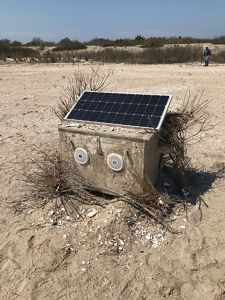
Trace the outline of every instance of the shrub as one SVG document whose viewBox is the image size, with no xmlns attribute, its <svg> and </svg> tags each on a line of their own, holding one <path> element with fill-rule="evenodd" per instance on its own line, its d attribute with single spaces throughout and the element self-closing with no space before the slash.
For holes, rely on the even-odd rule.
<svg viewBox="0 0 225 300">
<path fill-rule="evenodd" d="M 21 58 L 26 57 L 39 58 L 40 56 L 39 52 L 35 50 L 28 48 L 22 47 L 18 47 L 6 46 L 0 45 L 0 59 L 4 59 L 8 57 L 16 59 L 17 57 L 18 59 Z"/>
<path fill-rule="evenodd" d="M 163 46 L 164 45 L 166 41 L 162 38 L 149 38 L 148 40 L 147 38 L 142 46 L 144 48 L 151 48 L 153 47 L 158 48 Z"/>
<path fill-rule="evenodd" d="M 75 72 L 73 78 L 69 79 L 69 83 L 65 88 L 63 93 L 58 102 L 57 107 L 54 111 L 55 115 L 62 121 L 72 106 L 77 100 L 82 93 L 87 90 L 92 91 L 100 91 L 104 90 L 109 83 L 108 80 L 111 73 L 110 69 L 107 73 L 102 73 L 99 66 L 95 68 L 89 65 L 91 72 L 88 76 L 86 75 L 79 69 Z"/>
<path fill-rule="evenodd" d="M 55 43 L 50 41 L 49 43 L 49 41 L 45 41 L 38 37 L 36 37 L 32 39 L 33 40 L 27 43 L 26 42 L 26 46 L 37 47 L 39 47 L 43 49 L 44 47 L 48 47 L 55 46 Z"/>
<path fill-rule="evenodd" d="M 23 46 L 21 42 L 15 40 L 15 42 L 14 40 L 11 44 L 12 47 L 22 47 Z"/>
<path fill-rule="evenodd" d="M 94 39 L 93 39 L 86 43 L 87 45 L 91 45 L 98 46 L 102 47 L 115 46 L 115 42 L 112 40 L 101 38 L 96 38 Z"/>
<path fill-rule="evenodd" d="M 168 48 L 154 48 L 156 47 L 146 49 L 141 52 L 134 52 L 126 50 L 120 49 L 114 49 L 108 48 L 101 51 L 85 51 L 81 53 L 77 52 L 75 55 L 79 58 L 83 58 L 87 60 L 91 59 L 95 61 L 100 61 L 110 63 L 139 63 L 148 64 L 171 63 L 177 63 L 192 62 L 200 60 L 201 55 L 202 51 L 202 48 L 197 46 L 193 47 L 194 46 L 183 46 L 185 47 L 177 46 Z"/>
<path fill-rule="evenodd" d="M 134 53 L 126 50 L 121 49 L 117 49 L 107 48 L 106 49 L 99 51 L 88 51 L 88 50 L 81 53 L 77 52 L 75 54 L 76 57 L 79 58 L 83 58 L 88 61 L 89 60 L 99 61 L 107 63 L 134 63 L 136 62 L 134 57 L 135 57 Z"/>
<path fill-rule="evenodd" d="M 1 39 L 0 42 L 0 46 L 10 46 L 11 42 L 9 39 Z"/>
<path fill-rule="evenodd" d="M 212 60 L 217 63 L 225 63 L 225 50 L 224 50 L 220 52 L 215 55 L 212 56 Z"/>
<path fill-rule="evenodd" d="M 56 63 L 58 61 L 58 57 L 55 55 L 56 54 L 50 51 L 45 51 L 47 52 L 44 52 L 41 58 L 41 61 L 45 63 Z"/>
<path fill-rule="evenodd" d="M 214 38 L 211 42 L 214 44 L 225 44 L 225 36 L 222 36 Z"/>
<path fill-rule="evenodd" d="M 76 40 L 73 40 L 73 41 L 68 38 L 65 38 L 61 40 L 60 41 L 57 45 L 57 47 L 53 49 L 53 51 L 57 51 L 72 50 L 79 50 L 88 48 L 82 43 Z"/>
<path fill-rule="evenodd" d="M 154 48 L 150 49 L 146 49 L 142 54 L 141 61 L 143 63 L 181 63 L 198 61 L 200 59 L 202 51 L 202 48 L 197 46 L 193 47 L 189 46 L 182 47 L 180 46 L 176 46 L 174 47 L 170 47 L 163 49 L 158 49 Z"/>
</svg>

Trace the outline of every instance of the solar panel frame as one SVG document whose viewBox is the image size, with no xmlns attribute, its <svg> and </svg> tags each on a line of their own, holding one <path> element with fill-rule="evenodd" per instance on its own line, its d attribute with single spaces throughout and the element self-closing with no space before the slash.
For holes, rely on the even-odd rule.
<svg viewBox="0 0 225 300">
<path fill-rule="evenodd" d="M 150 94 L 128 93 L 114 92 L 92 91 L 84 91 L 79 98 L 74 104 L 66 115 L 64 119 L 69 122 L 75 122 L 73 121 L 84 123 L 88 123 L 92 124 L 95 123 L 99 125 L 115 126 L 133 128 L 135 129 L 140 128 L 148 129 L 152 128 L 158 130 L 160 130 L 172 99 L 172 95 L 158 94 Z M 149 96 L 154 97 L 152 96 L 161 97 L 166 97 L 167 101 L 165 105 L 162 113 L 160 117 L 158 116 L 152 116 L 151 119 L 156 123 L 155 118 L 159 118 L 158 122 L 156 127 L 152 126 L 145 126 L 116 123 L 110 122 L 106 122 L 107 119 L 106 112 L 92 112 L 92 121 L 89 116 L 89 120 L 85 119 L 88 112 L 83 112 L 81 116 L 79 113 L 79 119 L 73 118 L 75 119 L 68 119 L 68 117 L 72 112 L 77 105 L 83 105 L 90 100 L 91 100 L 89 107 L 93 104 L 98 102 L 97 99 L 95 101 L 95 93 L 99 95 L 99 97 L 102 92 L 104 98 L 108 100 L 104 107 L 107 105 L 112 105 L 110 112 L 114 112 L 115 114 L 120 114 L 114 102 L 109 103 L 109 98 L 116 94 L 118 98 L 122 96 L 123 103 L 132 105 L 131 97 L 129 95 L 133 96 L 134 101 L 135 97 L 134 96 L 145 97 L 146 95 L 146 108 L 149 101 Z M 131 113 L 132 119 L 135 117 L 140 117 L 141 119 L 139 123 L 146 124 L 146 116 L 141 114 L 137 114 Z M 80 104 L 80 99 L 81 99 L 85 92 L 89 93 L 88 97 L 91 99 L 84 100 Z M 158 108 L 156 104 L 154 105 L 148 105 L 148 107 L 152 106 Z M 144 105 L 144 99 L 140 105 Z M 162 104 L 166 101 L 162 99 Z M 122 115 L 125 120 L 126 115 Z M 104 116 L 106 117 L 101 117 L 100 114 Z M 108 111 L 108 118 L 110 114 Z M 114 120 L 118 118 L 115 116 Z M 77 111 L 73 112 L 77 114 Z M 98 120 L 102 118 L 102 121 Z M 130 115 L 128 115 L 129 120 Z M 96 106 L 93 108 L 96 109 Z M 127 123 L 129 123 L 127 119 Z"/>
</svg>

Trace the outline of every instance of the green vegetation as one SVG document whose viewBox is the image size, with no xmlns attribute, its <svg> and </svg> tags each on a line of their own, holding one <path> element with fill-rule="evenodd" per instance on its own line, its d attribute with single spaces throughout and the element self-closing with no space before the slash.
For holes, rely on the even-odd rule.
<svg viewBox="0 0 225 300">
<path fill-rule="evenodd" d="M 22 58 L 38 58 L 38 61 L 46 63 L 64 62 L 72 63 L 84 60 L 113 63 L 139 63 L 143 64 L 176 63 L 183 63 L 201 61 L 201 56 L 203 50 L 199 43 L 225 44 L 225 36 L 217 37 L 213 39 L 201 39 L 189 37 L 152 37 L 146 38 L 142 35 L 138 35 L 132 39 L 119 39 L 113 40 L 101 38 L 97 38 L 85 43 L 82 43 L 76 40 L 72 40 L 67 37 L 60 40 L 58 43 L 45 41 L 38 37 L 32 39 L 29 43 L 23 44 L 19 41 L 11 41 L 8 39 L 0 39 L 0 59 L 13 58 L 22 61 Z M 225 63 L 225 50 L 212 54 L 212 61 L 218 63 Z M 87 47 L 89 46 L 96 46 L 94 47 Z M 131 48 L 135 46 L 137 48 Z"/>
<path fill-rule="evenodd" d="M 54 47 L 55 45 L 55 43 L 50 41 L 49 43 L 49 41 L 45 41 L 38 37 L 33 38 L 30 42 L 29 42 L 25 44 L 25 46 L 32 47 L 38 47 L 43 50 L 46 47 Z"/>
<path fill-rule="evenodd" d="M 217 63 L 225 63 L 225 51 L 223 50 L 224 51 L 220 51 L 217 55 L 213 56 L 213 61 Z"/>
<path fill-rule="evenodd" d="M 182 36 L 174 37 L 152 37 L 146 38 L 141 35 L 137 35 L 134 39 L 119 39 L 113 40 L 101 38 L 92 39 L 91 41 L 84 43 L 87 45 L 95 45 L 103 47 L 110 47 L 108 46 L 118 47 L 135 46 L 140 45 L 145 48 L 152 47 L 162 47 L 163 45 L 174 44 L 174 45 L 181 44 L 188 44 L 186 45 L 193 44 L 205 43 L 220 44 L 225 44 L 225 36 L 216 37 L 212 39 L 204 39 L 188 37 L 180 37 Z"/>
<path fill-rule="evenodd" d="M 33 49 L 26 47 L 22 46 L 22 43 L 21 43 L 17 41 L 12 42 L 9 40 L 3 39 L 5 40 L 0 40 L 0 59 L 2 60 L 6 60 L 4 59 L 9 58 L 18 59 L 27 57 L 32 58 L 38 58 L 40 57 L 40 53 L 37 51 Z"/>
<path fill-rule="evenodd" d="M 202 47 L 198 46 L 173 46 L 175 47 L 159 48 L 153 48 L 145 49 L 141 52 L 129 51 L 122 49 L 117 49 L 107 48 L 103 50 L 99 51 L 90 51 L 76 52 L 75 56 L 81 59 L 99 61 L 109 63 L 133 63 L 150 64 L 173 63 L 179 63 L 199 61 L 201 57 Z"/>
<path fill-rule="evenodd" d="M 88 48 L 85 46 L 87 45 L 85 45 L 80 42 L 76 40 L 73 40 L 73 41 L 68 38 L 65 38 L 61 40 L 60 41 L 57 45 L 57 47 L 52 50 L 54 51 L 58 51 L 75 50 L 79 50 Z"/>
</svg>

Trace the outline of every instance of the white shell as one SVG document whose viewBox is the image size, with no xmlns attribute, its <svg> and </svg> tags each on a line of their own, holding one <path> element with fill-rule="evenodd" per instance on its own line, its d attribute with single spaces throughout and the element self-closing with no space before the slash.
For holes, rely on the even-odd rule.
<svg viewBox="0 0 225 300">
<path fill-rule="evenodd" d="M 76 162 L 82 165 L 83 165 L 87 164 L 89 160 L 89 156 L 87 151 L 83 148 L 79 147 L 74 151 L 74 157 Z"/>
</svg>

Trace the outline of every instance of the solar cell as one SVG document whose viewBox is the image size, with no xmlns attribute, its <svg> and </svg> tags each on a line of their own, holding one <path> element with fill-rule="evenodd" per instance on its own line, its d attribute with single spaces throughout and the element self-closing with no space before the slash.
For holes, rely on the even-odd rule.
<svg viewBox="0 0 225 300">
<path fill-rule="evenodd" d="M 135 127 L 151 128 L 160 129 L 172 97 L 165 95 L 157 95 L 135 94 L 115 93 L 93 92 L 84 92 L 74 106 L 70 110 L 65 118 L 67 120 L 71 120 L 91 122 L 102 123 L 116 125 L 123 125 Z"/>
</svg>

